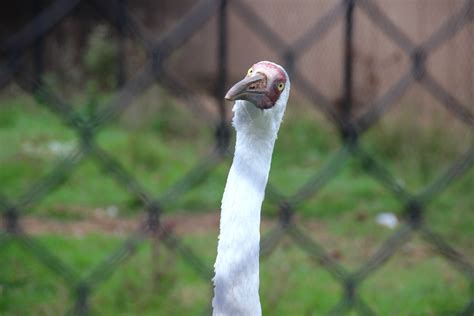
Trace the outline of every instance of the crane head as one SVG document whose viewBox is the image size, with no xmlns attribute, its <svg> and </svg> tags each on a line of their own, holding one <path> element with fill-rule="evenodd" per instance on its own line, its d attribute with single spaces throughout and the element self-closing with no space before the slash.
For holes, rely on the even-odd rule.
<svg viewBox="0 0 474 316">
<path fill-rule="evenodd" d="M 269 109 L 275 106 L 281 95 L 289 83 L 288 80 L 288 76 L 281 66 L 267 61 L 262 61 L 255 64 L 249 69 L 245 78 L 235 84 L 226 94 L 225 99 L 230 101 L 241 100 L 245 100 L 254 104 L 257 108 L 264 109 Z"/>
</svg>

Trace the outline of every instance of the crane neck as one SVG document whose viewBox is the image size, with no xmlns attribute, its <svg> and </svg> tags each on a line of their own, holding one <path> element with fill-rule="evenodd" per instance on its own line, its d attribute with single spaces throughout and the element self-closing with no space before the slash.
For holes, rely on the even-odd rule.
<svg viewBox="0 0 474 316">
<path fill-rule="evenodd" d="M 215 295 L 213 301 L 213 315 L 261 315 L 261 309 L 259 297 L 259 274 L 260 222 L 261 208 L 268 179 L 274 145 L 281 120 L 281 116 L 276 118 L 274 113 L 267 113 L 244 101 L 237 101 L 234 110 L 234 117 L 233 124 L 237 131 L 235 152 L 233 162 L 228 177 L 222 201 L 220 230 L 214 280 L 215 288 Z"/>
</svg>

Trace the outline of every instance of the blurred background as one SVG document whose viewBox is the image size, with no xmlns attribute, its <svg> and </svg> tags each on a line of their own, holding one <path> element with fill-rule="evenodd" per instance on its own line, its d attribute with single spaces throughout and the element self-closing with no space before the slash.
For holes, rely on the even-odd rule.
<svg viewBox="0 0 474 316">
<path fill-rule="evenodd" d="M 261 298 L 264 315 L 474 315 L 474 170 L 474 0 L 263 0 L 137 1 L 115 0 L 20 0 L 0 6 L 0 315 L 210 315 L 211 283 L 217 243 L 220 202 L 233 153 L 234 131 L 230 125 L 232 104 L 222 99 L 228 88 L 245 75 L 249 66 L 261 60 L 273 60 L 288 69 L 292 83 L 291 97 L 276 145 L 263 210 L 261 253 Z"/>
</svg>

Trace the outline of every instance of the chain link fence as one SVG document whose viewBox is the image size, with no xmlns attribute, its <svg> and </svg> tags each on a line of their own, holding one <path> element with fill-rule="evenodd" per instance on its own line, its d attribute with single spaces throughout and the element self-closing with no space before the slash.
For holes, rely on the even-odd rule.
<svg viewBox="0 0 474 316">
<path fill-rule="evenodd" d="M 436 179 L 419 192 L 410 192 L 397 181 L 387 168 L 364 148 L 360 137 L 379 121 L 415 82 L 431 95 L 471 131 L 474 126 L 474 114 L 470 105 L 464 104 L 431 75 L 426 62 L 429 55 L 474 21 L 474 0 L 468 0 L 434 32 L 419 44 L 415 43 L 394 23 L 374 0 L 352 0 L 334 1 L 324 15 L 314 21 L 305 33 L 289 45 L 246 1 L 216 0 L 201 0 L 155 41 L 142 31 L 135 20 L 127 14 L 126 1 L 92 2 L 98 10 L 104 10 L 119 33 L 133 39 L 147 50 L 148 62 L 128 81 L 122 64 L 116 76 L 120 88 L 112 100 L 103 106 L 93 117 L 86 119 L 37 76 L 35 71 L 18 79 L 18 75 L 23 69 L 23 55 L 82 2 L 78 0 L 56 0 L 42 10 L 28 23 L 1 43 L 1 53 L 5 58 L 0 67 L 0 89 L 17 78 L 25 90 L 56 115 L 79 136 L 78 146 L 56 166 L 53 171 L 28 187 L 19 198 L 14 200 L 0 192 L 0 210 L 4 225 L 0 232 L 0 245 L 15 239 L 48 268 L 63 279 L 72 290 L 75 303 L 68 314 L 84 315 L 90 312 L 90 298 L 101 283 L 105 282 L 120 265 L 134 254 L 139 244 L 151 236 L 160 236 L 161 242 L 188 262 L 209 285 L 213 274 L 212 267 L 206 265 L 199 255 L 159 221 L 163 208 L 169 201 L 178 199 L 211 173 L 219 163 L 228 158 L 232 150 L 229 145 L 232 130 L 227 119 L 227 112 L 223 97 L 229 82 L 229 17 L 230 12 L 251 27 L 256 36 L 276 53 L 289 73 L 293 84 L 340 132 L 341 147 L 332 158 L 293 195 L 285 195 L 269 184 L 266 197 L 278 206 L 279 223 L 261 238 L 261 258 L 269 256 L 285 235 L 318 262 L 344 289 L 341 299 L 330 311 L 329 315 L 343 315 L 353 310 L 360 315 L 376 315 L 370 304 L 361 297 L 358 290 L 363 282 L 386 263 L 404 245 L 416 235 L 435 248 L 440 257 L 461 273 L 470 284 L 474 281 L 474 265 L 448 241 L 435 232 L 425 221 L 426 211 L 433 200 L 474 165 L 474 145 L 461 155 Z M 155 82 L 192 103 L 193 92 L 173 76 L 166 66 L 171 56 L 184 44 L 208 21 L 217 18 L 216 54 L 217 58 L 214 94 L 219 119 L 215 126 L 215 136 L 212 150 L 193 169 L 161 196 L 155 196 L 148 192 L 130 170 L 125 169 L 116 157 L 99 146 L 96 139 L 102 128 L 128 108 L 134 99 Z M 139 229 L 129 237 L 123 245 L 92 269 L 88 275 L 82 276 L 22 228 L 22 215 L 64 184 L 80 163 L 89 158 L 143 204 L 147 214 Z M 302 203 L 315 195 L 338 174 L 342 167 L 350 158 L 360 161 L 366 173 L 389 191 L 403 206 L 404 222 L 358 269 L 349 270 L 332 257 L 325 247 L 308 235 L 293 219 Z M 354 12 L 357 8 L 409 59 L 409 64 L 400 78 L 384 93 L 372 100 L 358 115 L 354 115 L 354 53 L 355 29 Z M 318 43 L 335 27 L 338 20 L 343 22 L 342 96 L 337 107 L 316 85 L 301 74 L 298 64 L 304 52 Z M 474 299 L 471 295 L 470 301 L 457 314 L 474 315 Z M 35 63 L 37 71 L 41 66 L 38 58 Z"/>
</svg>

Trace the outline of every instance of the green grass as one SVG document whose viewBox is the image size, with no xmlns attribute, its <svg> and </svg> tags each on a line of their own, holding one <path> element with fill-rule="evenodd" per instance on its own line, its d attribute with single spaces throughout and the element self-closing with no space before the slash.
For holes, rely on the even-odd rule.
<svg viewBox="0 0 474 316">
<path fill-rule="evenodd" d="M 191 265 L 160 245 L 159 257 L 154 256 L 150 243 L 146 241 L 139 246 L 135 254 L 118 268 L 110 277 L 92 289 L 90 300 L 92 315 L 200 315 L 208 306 L 210 298 L 210 280 L 202 280 Z M 409 251 L 423 252 L 423 244 L 415 239 L 381 269 L 362 283 L 359 290 L 360 295 L 379 315 L 450 315 L 468 302 L 469 284 L 441 259 L 428 254 L 404 256 Z M 338 302 L 342 294 L 342 287 L 324 270 L 293 244 L 285 241 L 268 257 L 261 261 L 261 299 L 264 313 L 270 315 L 324 315 Z M 3 315 L 62 315 L 72 307 L 73 290 L 71 285 L 46 268 L 17 241 L 10 241 L 0 249 L 9 255 L 0 260 L 0 310 Z M 91 235 L 81 238 L 52 235 L 37 237 L 38 242 L 50 249 L 76 271 L 78 275 L 87 276 L 92 266 L 103 259 L 122 242 L 121 238 L 102 235 Z M 215 255 L 216 233 L 203 233 L 185 237 L 184 242 L 198 253 L 210 268 Z"/>
<path fill-rule="evenodd" d="M 162 107 L 137 120 L 129 113 L 105 126 L 96 137 L 96 143 L 117 160 L 152 196 L 161 197 L 212 150 L 213 131 L 209 123 L 201 121 L 173 101 L 165 98 Z M 376 224 L 373 217 L 379 212 L 392 212 L 400 216 L 404 207 L 387 189 L 366 173 L 357 158 L 350 158 L 322 189 L 297 207 L 296 216 L 306 230 L 343 264 L 353 271 L 393 232 Z M 209 282 L 204 281 L 182 260 L 168 252 L 155 259 L 147 241 L 139 248 L 135 256 L 95 290 L 91 298 L 92 310 L 97 315 L 165 315 L 173 314 L 198 315 L 209 304 Z M 64 125 L 58 117 L 29 97 L 17 95 L 0 99 L 0 193 L 16 201 L 35 183 L 51 172 L 60 160 L 78 143 L 76 133 Z M 443 261 L 437 257 L 421 243 L 415 239 L 414 253 L 404 248 L 386 265 L 363 283 L 359 293 L 380 315 L 448 315 L 468 302 L 470 292 L 464 279 Z M 361 138 L 362 145 L 395 176 L 396 180 L 413 193 L 421 190 L 439 175 L 472 143 L 472 134 L 439 119 L 424 127 L 402 112 L 400 116 L 386 118 Z M 331 277 L 291 243 L 284 242 L 262 265 L 261 293 L 264 312 L 269 315 L 323 315 L 339 300 L 342 289 Z M 331 160 L 341 147 L 337 131 L 324 120 L 293 103 L 289 108 L 276 145 L 270 178 L 270 184 L 288 197 L 293 194 Z M 133 217 L 144 212 L 141 203 L 102 168 L 93 157 L 89 157 L 79 164 L 62 185 L 35 205 L 20 211 L 34 216 L 72 222 L 87 218 L 94 212 L 105 213 L 111 206 L 118 210 L 118 217 Z M 0 247 L 0 315 L 63 315 L 71 306 L 71 286 L 47 269 L 17 242 L 13 240 Z M 473 214 L 474 171 L 470 170 L 427 206 L 425 222 L 470 259 L 474 259 L 474 218 Z M 96 234 L 76 238 L 71 236 L 41 235 L 35 238 L 82 275 L 86 275 L 89 270 L 114 250 L 124 240 L 115 236 Z M 165 205 L 164 212 L 186 214 L 218 211 L 229 164 L 227 160 L 214 168 L 210 176 L 204 179 L 193 189 Z M 198 252 L 211 268 L 215 254 L 216 232 L 186 235 L 185 242 Z M 107 95 L 89 99 L 73 98 L 76 109 L 84 117 L 94 115 L 96 102 L 107 100 Z M 275 217 L 277 208 L 274 202 L 267 199 L 263 207 L 264 217 Z M 136 106 L 151 103 L 146 97 Z"/>
<path fill-rule="evenodd" d="M 140 184 L 152 195 L 161 196 L 211 152 L 213 144 L 213 132 L 208 123 L 199 121 L 189 112 L 169 101 L 154 115 L 154 119 L 146 118 L 146 124 L 136 127 L 129 127 L 119 120 L 107 125 L 96 137 L 96 143 L 139 180 Z M 7 196 L 19 197 L 33 184 L 53 170 L 59 160 L 78 144 L 76 132 L 65 126 L 59 118 L 27 97 L 17 97 L 1 101 L 0 114 L 0 160 L 2 167 L 0 174 L 0 183 L 7 183 L 0 191 Z M 386 167 L 411 192 L 418 192 L 438 176 L 469 144 L 469 139 L 459 137 L 455 132 L 440 126 L 426 129 L 401 126 L 399 121 L 384 120 L 361 139 L 364 148 Z M 269 182 L 287 196 L 294 193 L 332 158 L 341 146 L 337 132 L 322 119 L 302 111 L 294 104 L 294 110 L 290 107 L 277 142 Z M 94 158 L 86 158 L 72 173 L 65 184 L 44 200 L 37 209 L 26 212 L 49 215 L 49 210 L 61 208 L 67 213 L 67 205 L 89 208 L 105 207 L 111 204 L 116 205 L 123 214 L 130 214 L 140 210 L 136 200 L 126 192 L 127 188 L 120 184 L 107 174 Z M 316 200 L 303 204 L 299 210 L 300 214 L 323 216 L 353 210 L 348 206 L 361 203 L 365 204 L 372 199 L 380 201 L 367 208 L 371 213 L 379 211 L 381 206 L 395 207 L 391 194 L 383 194 L 384 188 L 365 173 L 357 159 L 350 159 L 323 190 Z M 217 165 L 211 176 L 198 187 L 167 207 L 166 210 L 207 211 L 218 206 L 229 165 L 228 161 Z M 442 196 L 453 204 L 461 204 L 468 208 L 472 206 L 468 194 L 474 187 L 474 178 L 471 172 L 465 176 L 464 186 L 453 192 L 451 188 Z M 86 116 L 90 109 L 77 106 L 78 111 Z M 271 209 L 264 209 L 269 214 L 273 213 Z"/>
</svg>

